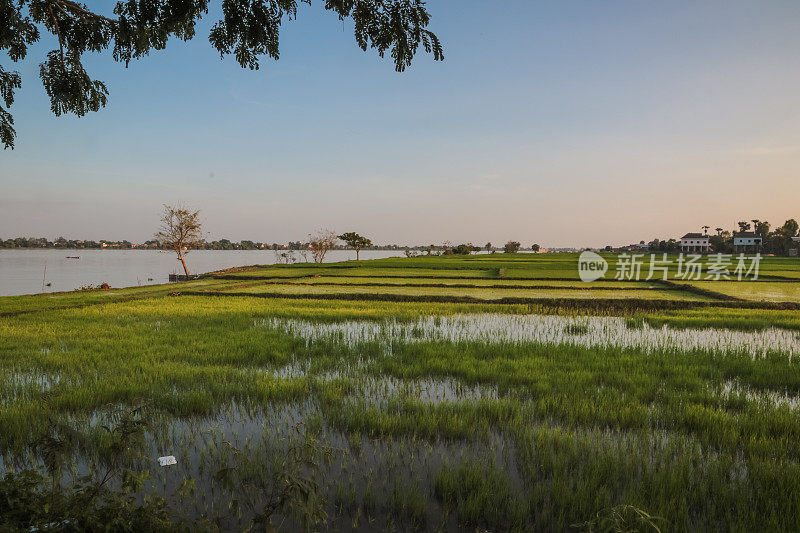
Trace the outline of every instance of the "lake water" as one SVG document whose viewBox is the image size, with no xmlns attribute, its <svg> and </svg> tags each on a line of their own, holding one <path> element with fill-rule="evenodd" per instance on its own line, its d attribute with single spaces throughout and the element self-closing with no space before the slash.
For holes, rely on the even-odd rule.
<svg viewBox="0 0 800 533">
<path fill-rule="evenodd" d="M 43 276 L 45 285 L 44 292 L 70 291 L 85 285 L 98 285 L 105 282 L 115 288 L 151 284 L 166 283 L 170 273 L 184 273 L 175 253 L 152 250 L 101 250 L 5 249 L 0 251 L 0 296 L 30 294 L 43 292 Z M 231 267 L 259 264 L 273 264 L 277 261 L 273 250 L 196 250 L 186 255 L 190 273 L 203 273 Z M 360 254 L 360 259 L 372 259 L 405 255 L 402 251 L 363 250 Z M 346 250 L 332 250 L 325 256 L 325 263 L 355 259 L 355 252 Z M 302 257 L 295 251 L 295 256 L 302 262 Z M 70 259 L 66 256 L 79 256 L 79 259 Z"/>
</svg>

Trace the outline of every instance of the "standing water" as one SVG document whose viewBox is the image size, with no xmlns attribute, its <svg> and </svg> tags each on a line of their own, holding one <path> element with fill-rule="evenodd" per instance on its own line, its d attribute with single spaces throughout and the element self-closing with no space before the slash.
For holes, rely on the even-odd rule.
<svg viewBox="0 0 800 533">
<path fill-rule="evenodd" d="M 125 287 L 151 284 L 166 283 L 170 273 L 184 273 L 175 253 L 153 250 L 141 250 L 9 249 L 2 249 L 0 253 L 0 296 L 41 293 L 44 285 L 44 292 L 69 291 L 88 285 L 98 285 L 105 282 L 114 287 Z M 195 250 L 187 254 L 187 264 L 191 273 L 203 273 L 227 268 L 257 264 L 266 265 L 276 263 L 275 251 L 270 250 Z M 361 260 L 400 256 L 404 252 L 399 250 L 363 250 L 360 254 Z M 355 259 L 355 253 L 347 250 L 332 250 L 326 255 L 325 263 Z"/>
</svg>

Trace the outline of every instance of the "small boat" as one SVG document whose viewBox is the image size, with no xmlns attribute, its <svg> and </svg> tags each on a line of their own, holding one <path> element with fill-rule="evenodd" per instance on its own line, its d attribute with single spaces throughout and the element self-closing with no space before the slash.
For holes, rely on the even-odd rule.
<svg viewBox="0 0 800 533">
<path fill-rule="evenodd" d="M 66 258 L 71 259 L 80 259 L 80 257 L 78 256 L 66 256 Z"/>
</svg>

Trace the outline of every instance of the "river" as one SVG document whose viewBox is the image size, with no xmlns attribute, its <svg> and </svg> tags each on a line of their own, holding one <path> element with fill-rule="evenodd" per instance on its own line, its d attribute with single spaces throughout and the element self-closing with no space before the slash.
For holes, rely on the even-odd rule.
<svg viewBox="0 0 800 533">
<path fill-rule="evenodd" d="M 0 249 L 0 296 L 30 294 L 45 292 L 70 291 L 86 285 L 98 285 L 104 282 L 115 288 L 151 284 L 166 283 L 170 273 L 183 273 L 175 253 L 152 250 Z M 275 251 L 269 250 L 195 250 L 186 255 L 188 267 L 191 273 L 203 273 L 231 267 L 259 264 L 274 264 L 276 260 Z M 365 250 L 360 253 L 360 259 L 372 259 L 405 255 L 402 251 Z M 331 250 L 325 257 L 325 263 L 354 259 L 355 252 L 346 250 Z M 295 251 L 295 256 L 302 261 L 300 254 Z M 76 256 L 80 259 L 71 259 L 66 256 Z M 308 261 L 312 256 L 307 253 Z"/>
</svg>

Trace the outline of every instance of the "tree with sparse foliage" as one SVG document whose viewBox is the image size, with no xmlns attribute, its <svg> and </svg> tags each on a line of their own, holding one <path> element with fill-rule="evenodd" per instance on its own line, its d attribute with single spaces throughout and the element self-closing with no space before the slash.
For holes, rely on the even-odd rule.
<svg viewBox="0 0 800 533">
<path fill-rule="evenodd" d="M 315 263 L 322 263 L 327 252 L 335 245 L 338 238 L 335 232 L 325 229 L 321 229 L 313 235 L 309 234 L 309 246 Z"/>
<path fill-rule="evenodd" d="M 187 277 L 190 275 L 184 256 L 192 247 L 199 245 L 202 241 L 202 226 L 199 220 L 199 211 L 192 211 L 182 206 L 174 207 L 164 204 L 164 210 L 161 220 L 161 226 L 154 238 L 165 248 L 175 251 Z"/>
<path fill-rule="evenodd" d="M 540 250 L 541 249 L 539 244 L 533 243 L 535 244 L 532 244 L 531 248 L 533 252 L 539 252 Z"/>
<path fill-rule="evenodd" d="M 517 253 L 519 250 L 521 245 L 519 242 L 513 241 L 508 241 L 504 246 L 504 252 L 507 253 Z"/>
<path fill-rule="evenodd" d="M 354 232 L 348 232 L 338 236 L 338 238 L 346 243 L 350 247 L 356 251 L 356 260 L 359 261 L 359 253 L 361 249 L 371 246 L 372 244 L 371 240 Z"/>
<path fill-rule="evenodd" d="M 492 244 L 491 242 L 487 242 L 485 245 L 485 249 L 487 253 L 491 253 L 492 249 Z"/>
<path fill-rule="evenodd" d="M 107 104 L 108 89 L 102 81 L 92 79 L 84 68 L 83 57 L 85 53 L 100 53 L 110 49 L 114 60 L 128 66 L 131 60 L 144 58 L 153 50 L 164 50 L 170 39 L 191 40 L 195 35 L 197 22 L 208 12 L 209 0 L 127 0 L 107 3 L 103 12 L 72 0 L 0 0 L 0 51 L 6 51 L 11 61 L 16 63 L 26 58 L 29 47 L 38 42 L 42 33 L 51 33 L 59 46 L 48 53 L 38 70 L 55 116 L 70 113 L 80 116 L 97 111 Z M 436 60 L 444 60 L 443 48 L 437 36 L 427 28 L 431 18 L 423 0 L 326 0 L 320 5 L 341 21 L 349 20 L 353 23 L 356 43 L 362 50 L 373 49 L 382 57 L 389 52 L 397 72 L 409 67 L 420 46 Z M 285 22 L 297 18 L 298 3 L 312 4 L 310 0 L 221 0 L 222 17 L 210 30 L 209 43 L 222 57 L 232 54 L 241 67 L 257 71 L 263 58 L 279 59 L 279 33 Z M 19 71 L 7 71 L 0 65 L 0 96 L 5 106 L 0 105 L 0 140 L 6 148 L 13 148 L 16 135 L 13 118 L 7 109 L 14 103 L 15 90 L 22 86 Z"/>
</svg>

